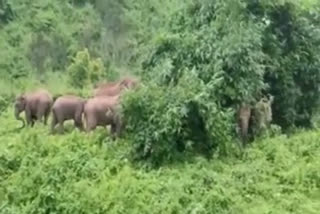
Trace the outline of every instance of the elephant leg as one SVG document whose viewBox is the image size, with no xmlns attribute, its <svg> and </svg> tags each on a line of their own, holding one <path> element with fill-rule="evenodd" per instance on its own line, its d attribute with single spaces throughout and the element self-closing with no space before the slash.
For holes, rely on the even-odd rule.
<svg viewBox="0 0 320 214">
<path fill-rule="evenodd" d="M 44 116 L 45 112 L 46 111 L 42 108 L 39 108 L 36 115 L 36 120 L 40 122 L 41 122 Z"/>
<path fill-rule="evenodd" d="M 88 120 L 86 124 L 86 132 L 90 132 L 94 130 L 95 128 L 96 130 L 97 124 L 97 123 L 95 119 L 90 119 L 92 120 Z"/>
<path fill-rule="evenodd" d="M 247 141 L 248 127 L 249 123 L 248 125 L 248 118 L 247 120 L 246 118 L 242 120 L 241 131 L 241 136 L 244 143 L 248 142 Z"/>
<path fill-rule="evenodd" d="M 31 119 L 31 125 L 30 123 L 31 127 L 33 127 L 35 123 L 36 117 L 32 116 Z"/>
<path fill-rule="evenodd" d="M 88 133 L 95 129 L 96 129 L 96 128 L 98 124 L 97 117 L 96 119 L 95 115 L 90 113 L 88 115 L 88 112 L 84 112 L 84 113 L 83 117 L 84 115 L 85 127 L 85 131 Z"/>
<path fill-rule="evenodd" d="M 32 127 L 33 125 L 33 121 L 32 117 L 31 110 L 28 105 L 27 107 L 26 105 L 25 114 L 27 125 Z"/>
<path fill-rule="evenodd" d="M 57 123 L 57 118 L 54 111 L 53 110 L 52 118 L 51 129 L 51 133 L 53 133 L 56 125 Z"/>
<path fill-rule="evenodd" d="M 90 132 L 96 129 L 97 125 L 98 124 L 89 124 L 87 127 L 87 132 Z"/>
<path fill-rule="evenodd" d="M 75 114 L 74 123 L 75 127 L 76 127 L 81 131 L 83 131 L 82 115 L 82 109 L 78 109 L 80 110 L 77 110 Z"/>
<path fill-rule="evenodd" d="M 74 122 L 74 126 L 80 130 L 81 131 L 83 131 L 83 126 L 82 122 L 75 119 Z"/>
<path fill-rule="evenodd" d="M 120 117 L 118 116 L 117 115 L 115 119 L 116 129 L 116 134 L 119 138 L 124 127 L 124 125 Z"/>
<path fill-rule="evenodd" d="M 50 109 L 49 107 L 45 113 L 44 118 L 44 125 L 47 125 L 47 123 L 50 113 Z"/>
<path fill-rule="evenodd" d="M 93 114 L 89 112 L 89 113 L 85 111 L 84 110 L 83 114 L 81 112 L 81 118 L 79 115 L 79 123 L 81 120 L 81 122 L 84 126 L 84 131 L 87 133 L 91 132 L 93 130 L 97 127 L 98 123 L 96 116 L 96 115 Z M 82 116 L 83 116 L 83 120 L 82 120 Z M 83 121 L 83 124 L 82 122 Z"/>
<path fill-rule="evenodd" d="M 83 130 L 86 131 L 87 129 L 87 118 L 85 112 L 83 112 L 83 114 L 81 116 L 81 122 L 83 126 Z"/>
<path fill-rule="evenodd" d="M 59 134 L 62 134 L 64 131 L 64 124 L 65 118 L 63 114 L 62 115 L 60 110 L 59 110 L 54 114 L 55 116 L 56 122 L 58 125 L 58 130 Z"/>
<path fill-rule="evenodd" d="M 63 134 L 64 132 L 64 120 L 61 120 L 57 123 L 59 123 L 59 128 L 58 129 L 60 134 Z"/>
<path fill-rule="evenodd" d="M 122 126 L 121 122 L 119 118 L 115 118 L 114 122 L 111 123 L 111 134 L 114 141 L 116 137 L 120 137 L 121 132 L 122 128 Z"/>
<path fill-rule="evenodd" d="M 111 126 L 111 135 L 113 140 L 115 140 L 116 136 L 117 131 L 116 133 L 117 128 L 115 123 L 112 123 Z"/>
<path fill-rule="evenodd" d="M 238 125 L 239 129 L 239 133 L 241 141 L 240 143 L 240 147 L 243 147 L 246 142 L 247 142 L 248 128 L 248 119 L 244 117 L 240 118 L 239 117 Z"/>
<path fill-rule="evenodd" d="M 242 146 L 247 143 L 248 139 L 248 133 L 249 123 L 251 115 L 251 108 L 245 106 L 241 108 L 239 112 L 239 121 L 240 133 L 242 142 Z"/>
</svg>

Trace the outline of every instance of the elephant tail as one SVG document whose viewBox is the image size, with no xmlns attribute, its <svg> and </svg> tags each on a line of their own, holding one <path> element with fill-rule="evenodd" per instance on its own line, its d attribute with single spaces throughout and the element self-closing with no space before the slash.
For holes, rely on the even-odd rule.
<svg viewBox="0 0 320 214">
<path fill-rule="evenodd" d="M 81 120 L 85 131 L 86 130 L 87 132 L 88 128 L 87 119 L 87 115 L 85 111 L 83 109 L 81 116 Z"/>
</svg>

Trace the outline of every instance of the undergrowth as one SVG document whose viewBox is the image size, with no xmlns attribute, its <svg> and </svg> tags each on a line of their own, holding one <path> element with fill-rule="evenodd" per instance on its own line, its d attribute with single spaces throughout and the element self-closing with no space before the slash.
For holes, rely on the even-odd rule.
<svg viewBox="0 0 320 214">
<path fill-rule="evenodd" d="M 320 176 L 319 172 L 320 160 L 320 132 L 303 132 L 289 138 L 282 136 L 253 143 L 240 157 L 233 155 L 223 158 L 215 158 L 209 161 L 202 157 L 196 157 L 172 165 L 168 165 L 155 169 L 145 168 L 135 165 L 129 161 L 130 146 L 125 140 L 111 141 L 108 134 L 103 130 L 97 130 L 94 134 L 88 135 L 73 129 L 71 125 L 67 125 L 67 133 L 63 135 L 49 135 L 48 127 L 38 124 L 33 129 L 29 128 L 18 131 L 14 129 L 19 125 L 12 116 L 12 111 L 4 111 L 0 119 L 0 123 L 5 125 L 0 127 L 0 213 L 12 214 L 19 213 L 151 213 L 186 213 L 289 213 L 317 213 L 320 208 Z"/>
<path fill-rule="evenodd" d="M 229 213 L 307 214 L 319 213 L 320 207 L 320 131 L 302 131 L 302 128 L 318 127 L 320 73 L 319 0 L 297 1 L 201 0 L 141 1 L 83 0 L 79 1 L 21 0 L 1 0 L 0 8 L 0 214 L 95 213 Z M 34 128 L 16 129 L 21 124 L 13 118 L 13 100 L 18 94 L 38 88 L 48 89 L 53 95 L 73 94 L 88 98 L 91 94 L 93 85 L 99 81 L 114 81 L 127 74 L 140 76 L 142 87 L 124 99 L 123 112 L 127 123 L 126 136 L 113 142 L 108 132 L 100 128 L 89 134 L 81 133 L 68 122 L 65 135 L 49 135 L 49 127 L 37 123 Z M 255 141 L 239 154 L 235 141 L 235 107 L 242 102 L 249 103 L 257 101 L 267 93 L 276 97 L 272 107 L 273 121 L 270 138 Z M 289 137 L 279 134 L 280 130 L 293 135 Z M 300 133 L 292 134 L 297 127 Z"/>
</svg>

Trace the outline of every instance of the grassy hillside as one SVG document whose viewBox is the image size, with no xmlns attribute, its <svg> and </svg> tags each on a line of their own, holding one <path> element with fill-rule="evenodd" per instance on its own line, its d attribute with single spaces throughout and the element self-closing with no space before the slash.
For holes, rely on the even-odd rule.
<svg viewBox="0 0 320 214">
<path fill-rule="evenodd" d="M 195 157 L 187 161 L 165 166 L 158 169 L 144 169 L 128 161 L 128 152 L 131 146 L 125 141 L 111 142 L 102 129 L 89 136 L 69 128 L 69 134 L 62 136 L 48 136 L 48 128 L 40 124 L 36 129 L 26 129 L 19 132 L 9 132 L 18 125 L 13 119 L 10 112 L 5 112 L 0 119 L 0 123 L 7 126 L 1 126 L 0 149 L 0 213 L 103 213 L 151 213 L 186 213 L 286 213 L 317 214 L 320 208 L 320 175 L 318 171 L 320 166 L 320 133 L 316 131 L 312 132 L 304 132 L 289 138 L 282 136 L 255 143 L 246 150 L 242 157 L 232 154 L 225 158 L 215 158 L 209 161 L 199 157 Z"/>
</svg>

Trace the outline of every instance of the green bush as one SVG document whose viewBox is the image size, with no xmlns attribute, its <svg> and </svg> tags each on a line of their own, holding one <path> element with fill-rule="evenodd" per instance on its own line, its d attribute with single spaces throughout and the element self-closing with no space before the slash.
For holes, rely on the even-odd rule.
<svg viewBox="0 0 320 214">
<path fill-rule="evenodd" d="M 264 52 L 269 56 L 268 65 L 268 69 L 264 79 L 270 86 L 269 91 L 275 95 L 274 110 L 274 116 L 275 122 L 285 128 L 292 126 L 307 127 L 311 127 L 311 119 L 316 109 L 319 105 L 319 99 L 317 95 L 319 90 L 320 74 L 320 56 L 317 50 L 320 46 L 319 27 L 320 20 L 318 16 L 310 10 L 301 10 L 300 6 L 288 1 L 284 4 L 275 4 L 264 8 L 265 13 L 255 15 L 259 19 L 265 19 L 270 21 L 270 25 L 265 29 L 264 36 Z M 319 5 L 315 5 L 316 11 L 320 11 Z"/>
<path fill-rule="evenodd" d="M 124 97 L 122 109 L 127 126 L 126 130 L 130 133 L 129 139 L 133 144 L 133 157 L 139 160 L 143 159 L 147 160 L 156 165 L 178 159 L 181 154 L 185 154 L 199 152 L 210 156 L 215 149 L 219 149 L 224 153 L 226 145 L 230 141 L 231 125 L 230 121 L 232 113 L 222 109 L 210 96 L 208 92 L 209 86 L 205 84 L 191 75 L 185 75 L 176 86 L 163 87 L 152 83 L 135 91 Z M 219 84 L 219 80 L 217 78 L 212 87 Z"/>
<path fill-rule="evenodd" d="M 150 52 L 143 62 L 143 69 L 141 73 L 151 79 L 160 78 L 163 84 L 167 84 L 171 82 L 177 83 L 183 72 L 196 68 L 198 78 L 202 79 L 205 83 L 209 82 L 212 76 L 219 74 L 223 79 L 220 90 L 216 90 L 214 95 L 217 101 L 227 108 L 243 102 L 252 103 L 260 99 L 262 95 L 269 93 L 275 96 L 273 107 L 274 122 L 285 130 L 291 126 L 297 126 L 310 127 L 313 112 L 319 105 L 318 93 L 320 84 L 319 57 L 318 51 L 320 44 L 318 28 L 319 18 L 316 14 L 319 9 L 319 4 L 309 2 L 314 8 L 302 6 L 291 1 L 278 2 L 274 1 L 221 1 L 197 1 L 186 4 L 171 17 L 168 29 L 157 36 L 150 44 Z M 161 71 L 162 66 L 167 68 Z"/>
<path fill-rule="evenodd" d="M 169 33 L 160 36 L 153 44 L 154 49 L 149 58 L 143 63 L 146 74 L 152 76 L 157 75 L 158 71 L 153 72 L 154 68 L 163 63 L 169 61 L 171 65 L 170 69 L 160 72 L 165 77 L 164 83 L 172 81 L 176 83 L 184 71 L 188 71 L 195 67 L 197 72 L 197 77 L 201 79 L 206 83 L 210 82 L 211 78 L 218 74 L 223 78 L 220 90 L 216 91 L 214 96 L 224 105 L 228 107 L 241 101 L 245 101 L 250 102 L 258 99 L 266 85 L 263 81 L 264 69 L 264 62 L 266 57 L 262 51 L 262 40 L 264 25 L 255 23 L 251 20 L 248 20 L 243 13 L 244 9 L 239 2 L 227 3 L 225 4 L 220 1 L 208 2 L 210 1 L 198 1 L 195 3 L 186 4 L 185 8 L 175 14 L 171 17 Z"/>
<path fill-rule="evenodd" d="M 164 166 L 158 169 L 145 170 L 127 161 L 131 144 L 126 141 L 110 142 L 104 130 L 96 131 L 92 136 L 74 131 L 61 136 L 57 135 L 49 135 L 48 127 L 38 123 L 34 129 L 27 128 L 19 131 L 10 132 L 17 124 L 10 110 L 0 115 L 0 123 L 7 125 L 0 128 L 0 213 L 12 214 L 43 213 L 112 213 L 144 213 L 233 213 L 247 214 L 266 213 L 290 213 L 317 214 L 320 208 L 319 199 L 320 178 L 319 174 L 320 136 L 319 132 L 304 132 L 289 138 L 282 136 L 261 141 L 247 149 L 241 159 L 231 156 L 226 158 L 209 160 L 199 157 L 182 164 L 175 164 Z"/>
<path fill-rule="evenodd" d="M 170 213 L 285 213 L 318 214 L 320 209 L 319 144 L 320 135 L 318 131 L 308 132 L 304 131 L 292 136 L 279 136 L 281 131 L 291 126 L 309 126 L 311 118 L 318 107 L 319 75 L 319 1 L 315 0 L 172 0 L 168 1 L 148 0 L 135 1 L 131 0 L 114 1 L 110 0 L 0 0 L 0 214 L 49 213 Z M 127 128 L 125 137 L 112 142 L 107 131 L 99 128 L 88 135 L 73 128 L 71 121 L 66 123 L 66 133 L 62 135 L 50 135 L 48 126 L 38 123 L 32 128 L 16 129 L 21 123 L 14 118 L 12 105 L 14 97 L 19 93 L 42 87 L 55 94 L 73 93 L 85 97 L 92 94 L 91 84 L 103 76 L 110 81 L 134 72 L 140 72 L 141 88 L 124 95 L 122 108 Z M 257 139 L 239 154 L 232 139 L 235 126 L 233 107 L 241 101 L 254 102 L 267 92 L 275 96 L 273 118 L 277 125 L 272 124 L 263 139 Z M 38 74 L 44 75 L 40 82 Z M 148 168 L 146 164 L 159 167 Z"/>
<path fill-rule="evenodd" d="M 68 67 L 67 72 L 69 77 L 69 81 L 72 86 L 76 87 L 81 88 L 86 85 L 93 84 L 99 80 L 99 79 L 102 75 L 105 69 L 101 59 L 91 59 L 87 48 L 83 51 L 79 51 L 73 60 L 72 64 Z"/>
</svg>

